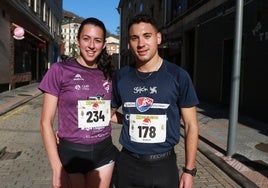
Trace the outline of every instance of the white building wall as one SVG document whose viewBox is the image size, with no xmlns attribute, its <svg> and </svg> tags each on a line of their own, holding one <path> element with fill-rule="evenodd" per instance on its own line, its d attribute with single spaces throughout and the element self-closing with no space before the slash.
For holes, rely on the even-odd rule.
<svg viewBox="0 0 268 188">
<path fill-rule="evenodd" d="M 114 43 L 119 44 L 119 39 L 118 39 L 114 37 L 110 36 L 106 38 L 106 43 Z"/>
<path fill-rule="evenodd" d="M 79 27 L 80 27 L 80 24 L 78 23 L 69 23 L 71 24 L 66 24 L 62 25 L 62 34 L 63 40 L 65 44 L 64 54 L 69 56 L 71 51 L 71 49 L 69 49 L 71 43 L 72 45 L 73 43 L 77 44 L 77 40 L 76 39 Z"/>
</svg>

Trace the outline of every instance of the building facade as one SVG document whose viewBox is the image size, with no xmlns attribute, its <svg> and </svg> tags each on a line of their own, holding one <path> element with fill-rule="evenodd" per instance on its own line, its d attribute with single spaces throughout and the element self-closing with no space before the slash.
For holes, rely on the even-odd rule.
<svg viewBox="0 0 268 188">
<path fill-rule="evenodd" d="M 106 37 L 106 48 L 107 52 L 112 58 L 112 64 L 115 69 L 121 68 L 120 67 L 119 60 L 119 42 L 120 42 L 117 36 L 111 35 Z"/>
<path fill-rule="evenodd" d="M 231 91 L 234 51 L 236 16 L 236 1 L 230 0 L 161 0 L 153 1 L 139 0 L 135 1 L 127 0 L 121 0 L 118 6 L 118 10 L 120 14 L 121 38 L 120 44 L 121 58 L 121 65 L 131 63 L 131 58 L 127 43 L 127 28 L 128 20 L 134 15 L 140 12 L 149 14 L 157 19 L 162 36 L 162 43 L 159 47 L 159 51 L 161 56 L 181 66 L 188 71 L 195 85 L 200 100 L 226 107 L 230 106 L 230 95 Z M 268 94 L 268 88 L 264 86 L 267 80 L 268 68 L 267 60 L 268 56 L 266 52 L 268 48 L 268 0 L 244 0 L 243 13 L 243 24 L 242 43 L 241 62 L 240 85 L 239 108 L 240 112 L 263 121 L 268 122 L 267 117 L 268 113 L 265 108 L 268 104 L 266 97 Z"/>
<path fill-rule="evenodd" d="M 119 54 L 119 39 L 116 37 L 112 36 L 108 36 L 107 38 L 106 36 L 106 46 L 107 52 L 109 55 L 118 54 Z"/>
<path fill-rule="evenodd" d="M 79 54 L 79 50 L 77 46 L 77 38 L 78 28 L 80 27 L 80 23 L 77 23 L 69 19 L 67 19 L 67 22 L 63 23 L 62 26 L 62 42 L 64 43 L 64 47 L 63 54 L 68 56 L 72 56 L 74 57 L 78 55 Z"/>
<path fill-rule="evenodd" d="M 60 54 L 61 32 L 62 8 L 62 0 L 2 0 L 0 3 L 0 25 L 1 29 L 0 34 L 0 67 L 1 65 L 0 74 L 1 74 L 0 81 L 0 90 L 2 91 L 15 88 L 25 84 L 37 81 L 40 81 L 43 75 L 48 68 L 51 62 L 53 62 L 57 60 Z"/>
</svg>

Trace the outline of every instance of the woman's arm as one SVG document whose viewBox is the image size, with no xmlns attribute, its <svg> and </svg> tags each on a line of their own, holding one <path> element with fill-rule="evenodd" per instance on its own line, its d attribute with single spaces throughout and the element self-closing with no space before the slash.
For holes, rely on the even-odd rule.
<svg viewBox="0 0 268 188">
<path fill-rule="evenodd" d="M 42 113 L 41 116 L 40 129 L 44 145 L 48 156 L 53 173 L 53 187 L 55 187 L 65 184 L 62 181 L 62 179 L 67 181 L 68 178 L 63 178 L 65 173 L 63 169 L 62 164 L 60 160 L 57 148 L 57 146 L 55 134 L 53 128 L 53 124 L 57 108 L 58 98 L 50 94 L 44 92 L 43 101 Z"/>
<path fill-rule="evenodd" d="M 123 114 L 119 112 L 118 112 L 116 108 L 112 108 L 111 111 L 111 122 L 119 124 L 122 124 Z"/>
</svg>

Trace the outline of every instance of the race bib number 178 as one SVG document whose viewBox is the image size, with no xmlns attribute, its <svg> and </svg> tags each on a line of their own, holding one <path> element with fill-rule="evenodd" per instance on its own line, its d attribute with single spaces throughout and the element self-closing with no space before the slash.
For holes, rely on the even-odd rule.
<svg viewBox="0 0 268 188">
<path fill-rule="evenodd" d="M 166 119 L 167 121 L 166 115 L 146 115 L 134 114 L 130 114 L 130 119 L 129 132 L 131 140 L 135 142 L 144 143 L 160 143 L 165 141 L 166 139 Z"/>
</svg>

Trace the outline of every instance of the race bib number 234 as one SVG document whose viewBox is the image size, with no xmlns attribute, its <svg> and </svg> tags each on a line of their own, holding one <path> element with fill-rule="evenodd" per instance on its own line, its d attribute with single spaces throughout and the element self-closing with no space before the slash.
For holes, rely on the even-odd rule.
<svg viewBox="0 0 268 188">
<path fill-rule="evenodd" d="M 78 103 L 78 127 L 82 129 L 86 129 L 95 127 L 99 127 L 108 126 L 110 122 L 110 100 L 79 100 Z"/>
</svg>

